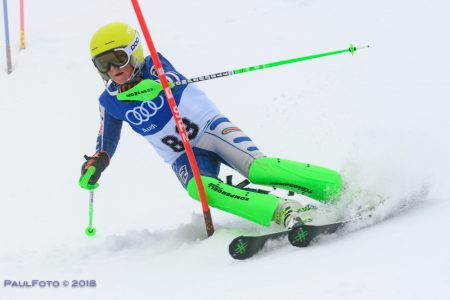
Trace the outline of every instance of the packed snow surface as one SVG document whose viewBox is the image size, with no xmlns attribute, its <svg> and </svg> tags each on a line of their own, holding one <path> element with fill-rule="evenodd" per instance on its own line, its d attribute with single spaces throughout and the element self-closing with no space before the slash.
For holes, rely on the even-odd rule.
<svg viewBox="0 0 450 300">
<path fill-rule="evenodd" d="M 170 167 L 162 162 L 148 143 L 125 125 L 117 152 L 95 191 L 94 223 L 98 234 L 92 238 L 85 237 L 84 230 L 88 223 L 88 192 L 80 188 L 77 183 L 84 154 L 93 154 L 99 124 L 97 99 L 104 86 L 89 58 L 89 39 L 98 27 L 113 21 L 125 21 L 139 28 L 130 1 L 57 1 L 25 1 L 26 50 L 19 51 L 19 1 L 8 1 L 14 73 L 6 75 L 4 32 L 1 37 L 0 87 L 1 169 L 0 186 L 0 299 L 356 299 L 450 299 L 450 201 L 448 185 L 450 178 L 450 117 L 450 43 L 448 38 L 450 2 L 442 0 L 387 1 L 317 0 L 140 1 L 157 48 L 186 76 L 192 77 L 306 55 L 348 48 L 348 44 L 371 47 L 352 56 L 348 53 L 210 81 L 198 84 L 233 122 L 243 129 L 265 154 L 330 167 L 342 173 L 354 203 L 344 200 L 332 212 L 324 208 L 326 218 L 349 216 L 358 204 L 366 205 L 379 196 L 386 201 L 373 214 L 373 218 L 344 233 L 332 235 L 305 249 L 295 249 L 282 240 L 248 261 L 235 261 L 228 254 L 228 244 L 235 236 L 276 231 L 276 227 L 264 228 L 212 208 L 216 233 L 207 239 L 200 204 L 187 196 Z M 96 287 L 18 288 L 4 285 L 8 282 L 95 280 Z M 221 176 L 236 174 L 224 167 Z"/>
</svg>

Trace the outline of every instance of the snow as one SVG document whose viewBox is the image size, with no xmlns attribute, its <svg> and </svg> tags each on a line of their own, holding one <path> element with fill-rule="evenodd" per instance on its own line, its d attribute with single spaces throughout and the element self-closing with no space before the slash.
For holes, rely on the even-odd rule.
<svg viewBox="0 0 450 300">
<path fill-rule="evenodd" d="M 77 186 L 83 154 L 93 154 L 98 126 L 97 96 L 104 86 L 89 60 L 88 44 L 92 33 L 103 24 L 119 20 L 139 26 L 129 1 L 26 1 L 26 50 L 19 51 L 18 1 L 9 3 L 13 73 L 7 76 L 4 58 L 0 63 L 2 95 L 0 102 L 1 153 L 0 226 L 0 299 L 276 299 L 448 299 L 450 292 L 450 205 L 448 189 L 450 162 L 449 155 L 450 43 L 446 37 L 450 23 L 448 1 L 361 1 L 289 0 L 205 1 L 140 1 L 157 48 L 182 72 L 191 77 L 310 54 L 346 48 L 349 43 L 372 46 L 353 55 L 343 54 L 198 84 L 232 120 L 245 131 L 266 154 L 322 165 L 339 170 L 352 187 L 381 195 L 388 200 L 371 221 L 374 225 L 342 235 L 328 237 L 309 248 L 271 247 L 249 261 L 235 261 L 227 253 L 228 242 L 240 234 L 253 234 L 270 230 L 213 209 L 212 214 L 216 230 L 214 236 L 206 239 L 200 204 L 187 196 L 169 166 L 164 164 L 146 141 L 124 126 L 121 142 L 111 165 L 102 176 L 100 188 L 95 191 L 94 223 L 98 234 L 90 239 L 83 234 L 88 221 L 88 193 Z M 4 288 L 4 280 L 96 280 L 96 288 Z M 5 58 L 4 35 L 2 30 L 0 56 Z M 224 167 L 223 175 L 234 173 Z"/>
</svg>

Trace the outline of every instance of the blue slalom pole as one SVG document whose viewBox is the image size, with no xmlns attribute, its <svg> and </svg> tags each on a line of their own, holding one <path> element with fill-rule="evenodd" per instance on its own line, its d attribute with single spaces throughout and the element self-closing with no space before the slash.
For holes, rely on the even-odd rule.
<svg viewBox="0 0 450 300">
<path fill-rule="evenodd" d="M 9 34 L 8 17 L 7 4 L 7 0 L 3 0 L 4 20 L 5 35 L 6 49 L 7 70 L 8 75 L 9 74 L 12 72 L 11 53 L 10 41 Z"/>
</svg>

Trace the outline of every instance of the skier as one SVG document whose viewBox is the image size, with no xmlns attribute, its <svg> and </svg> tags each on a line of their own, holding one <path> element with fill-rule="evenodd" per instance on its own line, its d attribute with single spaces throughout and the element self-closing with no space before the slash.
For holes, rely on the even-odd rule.
<svg viewBox="0 0 450 300">
<path fill-rule="evenodd" d="M 312 205 L 302 205 L 297 201 L 283 199 L 271 194 L 260 193 L 254 190 L 241 188 L 222 182 L 218 177 L 220 166 L 223 163 L 236 170 L 252 183 L 279 188 L 304 195 L 322 202 L 335 202 L 341 193 L 341 176 L 335 171 L 314 165 L 265 156 L 245 133 L 232 123 L 195 84 L 175 86 L 172 91 L 181 115 L 198 164 L 209 205 L 268 227 L 272 221 L 289 228 L 298 223 L 310 223 L 316 207 Z M 191 168 L 165 96 L 162 92 L 155 98 L 148 101 L 118 101 L 117 94 L 131 88 L 144 79 L 159 80 L 150 55 L 144 58 L 142 42 L 138 31 L 125 23 L 116 22 L 105 25 L 95 32 L 90 42 L 90 52 L 92 60 L 106 86 L 99 99 L 100 105 L 101 123 L 94 156 L 85 156 L 86 161 L 82 166 L 80 184 L 83 188 L 92 189 L 96 187 L 101 174 L 109 164 L 118 144 L 123 121 L 128 123 L 132 129 L 150 142 L 165 162 L 171 165 L 180 182 L 192 198 L 199 200 L 199 196 Z M 177 81 L 187 79 L 176 70 L 166 58 L 159 54 L 164 70 L 169 81 Z M 87 173 L 89 166 L 95 166 L 94 174 Z"/>
</svg>

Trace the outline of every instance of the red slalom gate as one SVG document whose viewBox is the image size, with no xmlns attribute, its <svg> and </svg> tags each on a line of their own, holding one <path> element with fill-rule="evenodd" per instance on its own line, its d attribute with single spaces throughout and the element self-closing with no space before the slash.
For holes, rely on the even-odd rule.
<svg viewBox="0 0 450 300">
<path fill-rule="evenodd" d="M 20 49 L 25 49 L 25 35 L 24 18 L 24 0 L 20 0 Z"/>
<path fill-rule="evenodd" d="M 141 28 L 149 49 L 150 53 L 169 105 L 171 110 L 183 144 L 196 182 L 199 193 L 208 236 L 210 236 L 214 233 L 214 229 L 210 211 L 205 192 L 196 160 L 180 114 L 168 82 L 160 60 L 151 37 L 139 4 L 137 0 L 131 0 L 133 6 Z"/>
</svg>

